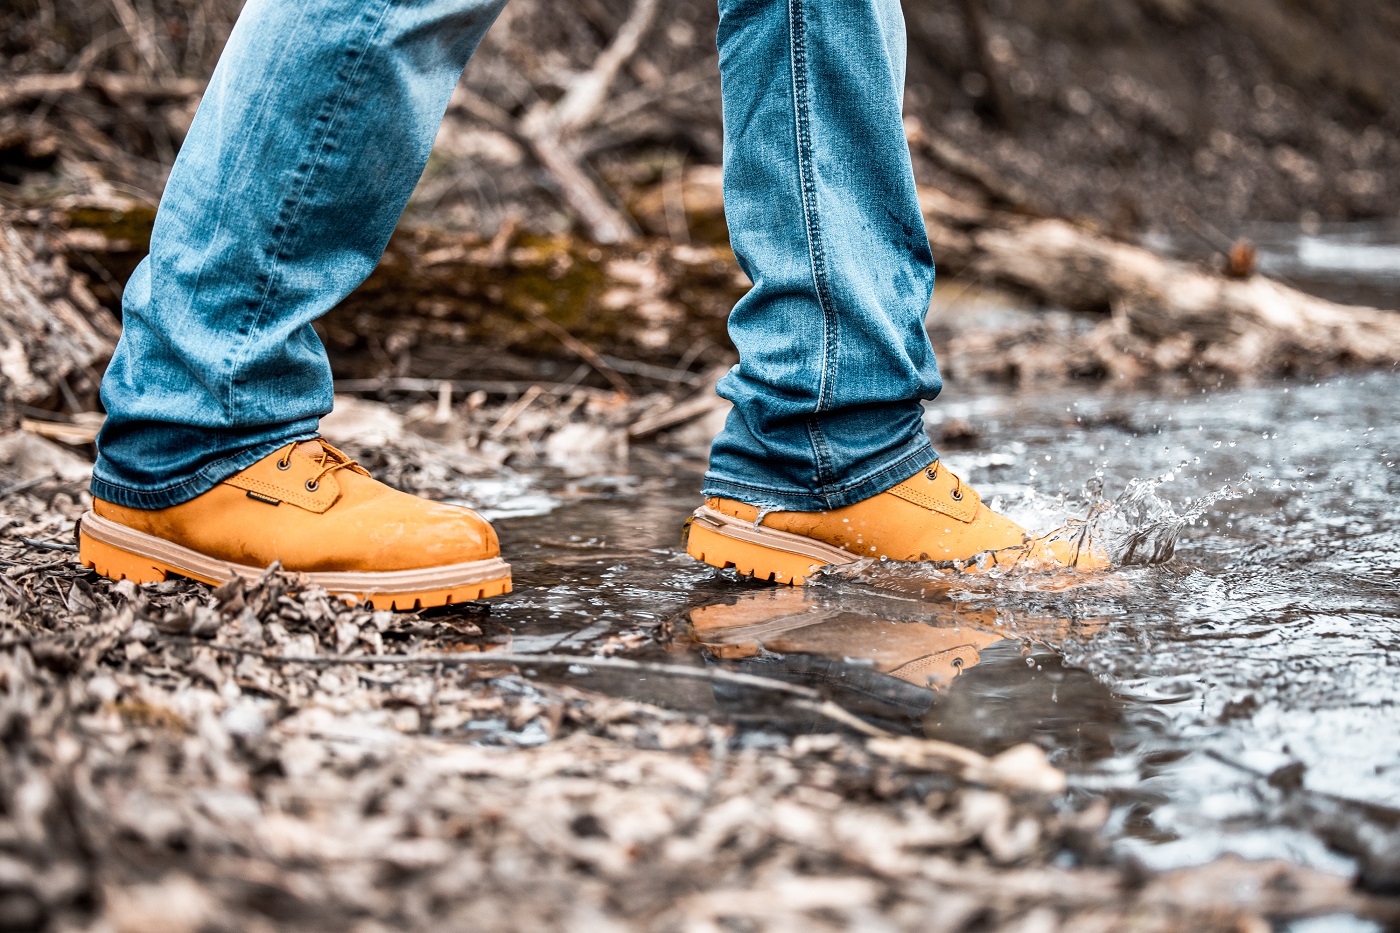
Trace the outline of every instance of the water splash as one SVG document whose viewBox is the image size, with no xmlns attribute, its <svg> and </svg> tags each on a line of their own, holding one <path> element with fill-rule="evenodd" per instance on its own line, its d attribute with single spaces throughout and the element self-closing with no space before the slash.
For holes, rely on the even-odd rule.
<svg viewBox="0 0 1400 933">
<path fill-rule="evenodd" d="M 1096 502 L 1086 520 L 1069 523 L 1068 527 L 1079 526 L 1078 531 L 1104 551 L 1115 566 L 1163 564 L 1174 556 L 1176 545 L 1184 529 L 1203 517 L 1217 502 L 1239 498 L 1249 490 L 1229 483 L 1196 499 L 1180 513 L 1170 500 L 1158 493 L 1164 479 L 1132 479 L 1122 494 L 1111 503 Z"/>
</svg>

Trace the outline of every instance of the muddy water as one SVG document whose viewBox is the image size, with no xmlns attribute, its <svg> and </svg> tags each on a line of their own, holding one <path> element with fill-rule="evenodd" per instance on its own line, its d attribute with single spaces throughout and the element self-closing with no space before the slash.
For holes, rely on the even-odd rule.
<svg viewBox="0 0 1400 933">
<path fill-rule="evenodd" d="M 1158 866 L 1199 862 L 1223 852 L 1290 858 L 1345 873 L 1361 867 L 1380 883 L 1394 876 L 1400 804 L 1400 428 L 1395 419 L 1400 372 L 1322 382 L 1169 394 L 1096 390 L 948 395 L 930 408 L 929 421 L 958 417 L 981 429 L 980 445 L 942 454 L 990 503 L 1040 531 L 1093 513 L 1094 502 L 1121 501 L 1097 526 L 1104 541 L 1137 562 L 1103 574 L 962 575 L 918 565 L 867 564 L 796 591 L 742 581 L 689 560 L 677 548 L 682 521 L 695 504 L 703 451 L 635 451 L 627 466 L 598 464 L 474 490 L 496 513 L 518 592 L 495 603 L 482 625 L 493 642 L 518 652 L 597 653 L 737 669 L 813 686 L 862 717 L 889 730 L 944 738 L 992 751 L 1026 740 L 1038 742 L 1072 775 L 1078 794 L 1107 794 L 1115 805 L 1111 829 L 1122 849 Z M 606 675 L 580 667 L 538 674 L 741 722 L 747 743 L 819 724 L 774 699 L 666 677 Z"/>
</svg>

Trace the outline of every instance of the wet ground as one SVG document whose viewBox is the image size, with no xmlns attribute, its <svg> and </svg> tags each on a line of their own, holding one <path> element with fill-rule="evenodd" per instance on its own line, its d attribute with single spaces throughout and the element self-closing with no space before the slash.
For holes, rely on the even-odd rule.
<svg viewBox="0 0 1400 933">
<path fill-rule="evenodd" d="M 1395 880 L 1400 832 L 1400 584 L 1398 372 L 1299 385 L 1141 393 L 1104 389 L 970 395 L 951 390 L 930 409 L 930 422 L 958 417 L 981 431 L 977 447 L 944 451 L 944 458 L 992 504 L 1040 531 L 1087 514 L 1092 502 L 1121 501 L 1098 526 L 1101 538 L 1134 563 L 1100 575 L 961 575 L 924 566 L 868 564 L 799 591 L 742 581 L 689 560 L 678 547 L 682 521 L 696 503 L 702 452 L 635 450 L 626 467 L 602 464 L 471 490 L 490 505 L 516 572 L 517 593 L 493 603 L 482 627 L 490 638 L 516 652 L 567 652 L 722 665 L 820 687 L 841 705 L 886 730 L 945 738 L 993 752 L 1029 738 L 1046 748 L 1083 794 L 1106 793 L 1115 805 L 1112 830 L 1121 849 L 1160 867 L 1203 862 L 1222 852 L 1284 857 L 1343 873 L 1360 868 L 1382 887 Z M 750 741 L 819 725 L 764 698 L 718 692 L 702 682 L 596 673 L 584 666 L 538 674 L 746 723 Z"/>
</svg>

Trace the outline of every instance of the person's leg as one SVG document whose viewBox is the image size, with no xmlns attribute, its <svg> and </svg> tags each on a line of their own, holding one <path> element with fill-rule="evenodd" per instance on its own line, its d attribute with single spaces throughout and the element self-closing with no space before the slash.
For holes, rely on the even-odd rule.
<svg viewBox="0 0 1400 933">
<path fill-rule="evenodd" d="M 905 37 L 899 0 L 720 0 L 719 47 L 724 99 L 726 212 L 735 253 L 754 286 L 733 311 L 729 327 L 741 361 L 719 384 L 719 393 L 735 405 L 714 445 L 704 486 L 705 503 L 687 523 L 686 551 L 702 561 L 761 579 L 800 584 L 817 568 L 871 558 L 977 563 L 1103 566 L 1076 541 L 1031 540 L 1023 528 L 984 506 L 976 492 L 939 464 L 923 427 L 922 401 L 936 397 L 942 385 L 924 323 L 935 273 L 901 121 Z"/>
<path fill-rule="evenodd" d="M 461 70 L 506 0 L 249 0 L 230 37 L 168 182 L 155 223 L 149 257 L 137 268 L 124 293 L 122 337 L 102 385 L 106 414 L 92 486 L 94 495 L 121 506 L 156 510 L 188 501 L 294 439 L 313 436 L 332 403 L 331 370 L 311 323 L 341 300 L 372 271 L 426 163 L 439 123 Z"/>
<path fill-rule="evenodd" d="M 312 438 L 332 403 L 331 369 L 311 323 L 357 286 L 375 266 L 422 170 L 450 95 L 466 62 L 506 0 L 249 0 L 228 42 L 163 194 L 148 256 L 131 279 L 124 297 L 123 334 L 102 386 L 107 413 L 92 483 L 94 507 L 79 523 L 79 561 L 106 576 L 146 583 L 177 575 L 212 583 L 256 575 L 275 562 L 334 593 L 364 597 L 382 608 L 438 605 L 506 593 L 512 580 L 492 527 L 469 509 L 423 500 L 387 487 L 337 450 Z"/>
<path fill-rule="evenodd" d="M 901 115 L 905 54 L 904 24 L 898 0 L 720 0 L 719 45 L 725 132 L 725 207 L 735 254 L 755 286 L 735 307 L 728 326 L 741 362 L 719 385 L 720 394 L 735 404 L 726 426 L 713 445 L 704 492 L 766 507 L 811 511 L 847 506 L 890 488 L 936 459 L 923 426 L 921 400 L 935 397 L 942 386 L 924 323 L 932 292 L 934 268 L 917 196 Z"/>
</svg>

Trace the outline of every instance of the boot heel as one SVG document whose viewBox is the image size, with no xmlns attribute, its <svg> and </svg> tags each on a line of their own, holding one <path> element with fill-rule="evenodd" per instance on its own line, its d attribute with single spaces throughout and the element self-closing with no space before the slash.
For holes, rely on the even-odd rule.
<svg viewBox="0 0 1400 933">
<path fill-rule="evenodd" d="M 736 572 L 755 579 L 790 585 L 803 585 L 810 574 L 826 564 L 822 561 L 797 554 L 734 538 L 715 529 L 703 520 L 692 517 L 686 524 L 685 545 L 688 555 L 710 565 L 722 569 L 733 568 Z"/>
<path fill-rule="evenodd" d="M 79 563 L 103 576 L 118 581 L 125 579 L 138 584 L 165 581 L 173 569 L 160 562 L 128 552 L 100 541 L 82 532 L 80 527 L 79 534 Z"/>
</svg>

